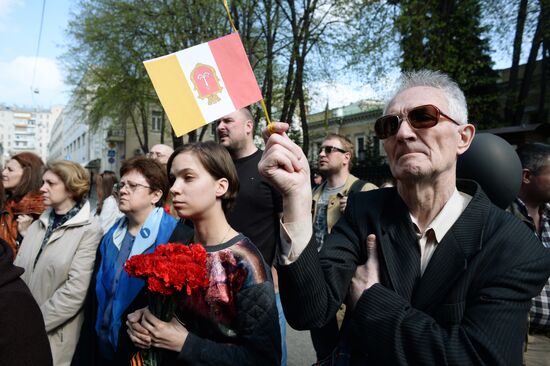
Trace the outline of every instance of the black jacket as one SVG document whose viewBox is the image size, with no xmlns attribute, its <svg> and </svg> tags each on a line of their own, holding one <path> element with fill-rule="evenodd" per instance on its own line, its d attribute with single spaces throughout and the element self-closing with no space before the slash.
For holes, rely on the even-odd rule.
<svg viewBox="0 0 550 366">
<path fill-rule="evenodd" d="M 20 279 L 20 275 L 25 271 L 21 268 L 13 265 L 13 256 L 11 248 L 4 240 L 0 239 L 0 364 L 4 366 L 52 366 L 52 359 L 49 342 L 46 334 L 44 322 L 41 311 L 25 283 Z"/>
<path fill-rule="evenodd" d="M 345 213 L 326 240 L 322 251 L 318 255 L 315 242 L 311 242 L 295 263 L 278 267 L 280 291 L 287 320 L 294 328 L 303 329 L 320 326 L 332 318 L 345 297 L 356 266 L 366 262 L 366 236 L 374 232 L 377 238 L 382 281 L 364 292 L 356 305 L 347 332 L 354 364 L 385 365 L 465 365 L 469 364 L 518 365 L 522 363 L 522 347 L 527 327 L 527 315 L 532 297 L 537 295 L 550 274 L 550 254 L 524 225 L 514 217 L 493 205 L 475 182 L 463 181 L 457 187 L 474 198 L 438 245 L 422 277 L 420 277 L 420 251 L 407 207 L 394 188 L 359 193 L 350 199 Z"/>
</svg>

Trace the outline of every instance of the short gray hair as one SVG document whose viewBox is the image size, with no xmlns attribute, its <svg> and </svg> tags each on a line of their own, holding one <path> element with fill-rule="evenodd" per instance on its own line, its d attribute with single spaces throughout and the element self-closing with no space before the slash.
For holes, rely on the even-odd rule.
<svg viewBox="0 0 550 366">
<path fill-rule="evenodd" d="M 396 96 L 403 91 L 410 88 L 423 86 L 436 88 L 441 90 L 447 99 L 449 111 L 442 111 L 447 114 L 460 124 L 466 124 L 468 121 L 468 116 L 467 103 L 464 94 L 456 82 L 451 79 L 448 75 L 439 71 L 425 70 L 406 72 L 401 76 L 399 86 L 397 90 L 389 101 L 387 101 L 384 107 L 384 114 L 386 114 L 388 107 Z"/>
</svg>

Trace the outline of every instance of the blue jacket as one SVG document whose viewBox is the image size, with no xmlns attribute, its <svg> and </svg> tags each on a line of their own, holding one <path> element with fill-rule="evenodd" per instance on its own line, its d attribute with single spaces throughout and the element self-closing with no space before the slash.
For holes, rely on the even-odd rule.
<svg viewBox="0 0 550 366">
<path fill-rule="evenodd" d="M 100 243 L 100 253 L 101 261 L 97 275 L 95 288 L 98 303 L 97 316 L 94 329 L 99 337 L 99 348 L 103 356 L 108 359 L 112 359 L 117 348 L 119 331 L 123 321 L 122 316 L 146 284 L 141 278 L 129 277 L 125 270 L 121 273 L 118 284 L 112 296 L 112 304 L 110 295 L 116 270 L 116 261 L 122 239 L 125 235 L 128 220 L 124 216 L 109 230 Z M 134 241 L 131 252 L 130 257 L 134 255 L 153 252 L 158 245 L 167 243 L 176 225 L 177 221 L 160 208 L 156 208 L 149 216 Z M 105 319 L 109 319 L 106 325 L 108 329 L 101 329 Z"/>
</svg>

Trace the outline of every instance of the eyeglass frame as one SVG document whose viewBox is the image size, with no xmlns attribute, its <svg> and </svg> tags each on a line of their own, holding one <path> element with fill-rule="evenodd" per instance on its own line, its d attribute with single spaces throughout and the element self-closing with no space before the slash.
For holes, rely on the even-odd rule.
<svg viewBox="0 0 550 366">
<path fill-rule="evenodd" d="M 164 157 L 169 156 L 169 155 L 158 152 L 149 151 L 144 155 L 148 158 L 154 159 L 155 158 L 160 158 Z"/>
<path fill-rule="evenodd" d="M 326 156 L 332 153 L 333 152 L 337 151 L 345 154 L 345 153 L 349 152 L 345 150 L 334 146 L 326 145 L 328 146 L 320 146 L 318 152 L 320 155 L 323 150 Z M 326 150 L 328 149 L 329 151 Z"/>
<path fill-rule="evenodd" d="M 388 138 L 397 134 L 401 125 L 405 119 L 409 122 L 410 126 L 415 129 L 425 129 L 435 127 L 440 121 L 441 116 L 445 117 L 448 120 L 460 126 L 460 124 L 452 118 L 443 112 L 436 106 L 432 104 L 425 104 L 409 109 L 406 113 L 405 117 L 401 117 L 400 115 L 396 114 L 390 114 L 384 115 L 378 118 L 375 122 L 375 126 L 374 131 L 376 135 L 380 140 L 384 140 Z M 414 126 L 414 122 L 409 119 L 409 114 L 414 111 L 425 107 L 431 107 L 435 109 L 436 113 L 435 123 L 426 126 L 418 127 Z M 390 117 L 396 117 L 398 121 L 397 126 L 394 132 L 385 137 L 381 137 L 377 130 L 378 130 L 377 125 L 384 119 L 386 119 Z"/>
<path fill-rule="evenodd" d="M 113 188 L 116 192 L 120 192 L 122 189 L 126 188 L 127 192 L 129 192 L 133 193 L 139 188 L 137 187 L 142 187 L 152 189 L 151 187 L 143 184 L 130 181 L 125 182 L 121 182 L 114 184 Z"/>
</svg>

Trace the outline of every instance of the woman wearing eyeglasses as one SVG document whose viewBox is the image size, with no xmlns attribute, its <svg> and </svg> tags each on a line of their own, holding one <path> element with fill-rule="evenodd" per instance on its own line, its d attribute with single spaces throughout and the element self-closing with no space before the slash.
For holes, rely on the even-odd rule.
<svg viewBox="0 0 550 366">
<path fill-rule="evenodd" d="M 84 316 L 83 307 L 93 271 L 97 248 L 102 234 L 101 228 L 90 213 L 90 205 L 86 198 L 89 188 L 89 177 L 87 171 L 78 164 L 70 161 L 58 161 L 47 164 L 43 179 L 43 184 L 40 189 L 45 205 L 49 207 L 29 228 L 14 263 L 26 270 L 21 277 L 31 291 L 41 310 L 53 357 L 53 364 L 57 366 L 69 365 L 73 355 Z"/>
<path fill-rule="evenodd" d="M 145 157 L 135 157 L 124 162 L 120 171 L 121 178 L 117 188 L 120 211 L 124 214 L 102 238 L 97 259 L 98 267 L 87 308 L 92 309 L 83 330 L 73 365 L 128 365 L 133 347 L 127 337 L 125 327 L 121 326 L 128 313 L 147 305 L 143 280 L 128 276 L 123 267 L 127 259 L 133 255 L 153 252 L 157 245 L 167 243 L 176 225 L 177 221 L 164 211 L 162 207 L 169 190 L 169 184 L 166 172 L 158 162 Z"/>
</svg>

